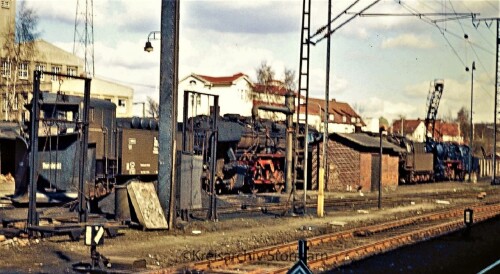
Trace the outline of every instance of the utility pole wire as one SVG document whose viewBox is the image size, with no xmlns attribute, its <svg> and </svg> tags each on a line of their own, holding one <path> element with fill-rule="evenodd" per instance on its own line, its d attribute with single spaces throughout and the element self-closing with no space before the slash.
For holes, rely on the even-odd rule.
<svg viewBox="0 0 500 274">
<path fill-rule="evenodd" d="M 323 36 L 319 39 L 314 42 L 310 41 L 313 45 L 315 45 L 324 39 L 329 37 L 331 35 L 336 31 L 354 19 L 365 11 L 367 10 L 379 2 L 380 2 L 380 0 L 376 0 L 366 7 L 359 12 L 354 15 L 344 22 L 335 28 L 328 32 Z"/>
<path fill-rule="evenodd" d="M 319 28 L 308 40 L 310 40 L 316 36 L 317 35 L 318 35 L 326 29 L 327 29 L 328 26 L 335 21 L 341 16 L 344 14 L 347 14 L 347 11 L 359 2 L 361 0 L 357 0 L 355 1 L 340 13 L 333 19 L 331 20 L 325 25 Z"/>
</svg>

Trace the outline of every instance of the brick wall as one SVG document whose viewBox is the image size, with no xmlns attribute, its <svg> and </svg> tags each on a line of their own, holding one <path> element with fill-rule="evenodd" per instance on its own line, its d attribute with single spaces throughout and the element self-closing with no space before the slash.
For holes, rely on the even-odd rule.
<svg viewBox="0 0 500 274">
<path fill-rule="evenodd" d="M 369 191 L 371 188 L 371 178 L 372 174 L 371 170 L 372 166 L 372 157 L 371 153 L 361 153 L 360 156 L 360 180 L 359 184 L 362 188 L 362 191 Z"/>
<path fill-rule="evenodd" d="M 328 180 L 326 184 L 327 190 L 332 191 L 345 191 L 356 188 L 360 183 L 360 153 L 354 149 L 332 140 L 328 140 L 328 145 L 327 153 L 328 161 Z"/>
<path fill-rule="evenodd" d="M 362 153 L 335 141 L 329 140 L 327 152 L 328 166 L 327 175 L 328 179 L 325 185 L 327 191 L 354 191 L 360 186 L 364 192 L 371 191 L 372 168 L 380 168 L 377 166 L 372 166 L 372 153 Z M 382 158 L 383 164 L 382 169 L 382 186 L 391 189 L 395 189 L 398 185 L 398 157 L 384 154 Z M 322 145 L 320 144 L 312 148 L 310 171 L 312 176 L 311 181 L 312 189 L 317 189 L 318 180 L 317 175 L 319 168 L 319 160 L 321 159 Z"/>
</svg>

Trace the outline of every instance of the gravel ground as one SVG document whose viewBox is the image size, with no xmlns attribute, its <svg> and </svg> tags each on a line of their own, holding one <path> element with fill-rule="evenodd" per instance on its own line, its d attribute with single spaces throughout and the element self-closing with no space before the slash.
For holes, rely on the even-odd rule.
<svg viewBox="0 0 500 274">
<path fill-rule="evenodd" d="M 110 258 L 112 263 L 122 261 L 126 258 L 145 259 L 149 269 L 166 267 L 213 256 L 222 252 L 232 254 L 259 247 L 297 240 L 301 238 L 377 222 L 422 214 L 435 210 L 477 200 L 476 195 L 483 191 L 490 193 L 497 188 L 490 186 L 488 180 L 476 184 L 452 182 L 398 187 L 396 191 L 384 191 L 383 196 L 396 196 L 404 194 L 421 192 L 436 193 L 454 192 L 473 189 L 469 199 L 449 199 L 449 205 L 428 201 L 418 201 L 394 208 L 384 208 L 380 210 L 373 208 L 361 213 L 354 209 L 341 211 L 327 211 L 325 217 L 319 219 L 313 215 L 277 218 L 267 215 L 250 218 L 233 218 L 217 222 L 204 221 L 178 222 L 177 229 L 168 231 L 144 231 L 137 229 L 123 229 L 117 238 L 106 238 L 103 246 L 97 247 L 100 253 Z M 72 264 L 82 261 L 90 262 L 90 250 L 82 241 L 72 243 L 66 235 L 42 239 L 27 239 L 22 237 L 0 241 L 0 253 L 2 257 L 0 264 L 0 273 L 72 273 Z M 287 195 L 270 194 L 221 196 L 221 204 L 226 205 L 252 204 L 256 205 L 265 201 L 277 200 L 286 201 Z M 0 208 L 0 220 L 13 215 L 26 216 L 27 209 L 10 209 Z M 339 199 L 353 197 L 360 197 L 360 193 L 327 193 L 327 199 Z M 377 193 L 363 193 L 364 197 L 376 197 Z M 5 183 L 0 183 L 0 191 L 8 189 Z M 315 199 L 316 192 L 309 192 L 308 197 Z M 332 222 L 345 224 L 344 226 L 332 225 Z M 488 199 L 496 198 L 489 194 Z"/>
</svg>

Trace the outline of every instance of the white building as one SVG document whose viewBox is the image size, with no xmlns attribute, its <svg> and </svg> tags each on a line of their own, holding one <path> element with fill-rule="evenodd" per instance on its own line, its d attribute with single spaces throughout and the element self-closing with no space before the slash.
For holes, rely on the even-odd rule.
<svg viewBox="0 0 500 274">
<path fill-rule="evenodd" d="M 239 114 L 243 116 L 251 116 L 251 112 L 253 105 L 252 98 L 252 84 L 248 77 L 242 73 L 238 73 L 231 76 L 214 77 L 196 74 L 193 73 L 179 81 L 178 89 L 178 106 L 177 121 L 181 122 L 183 117 L 184 91 L 192 91 L 200 93 L 215 95 L 219 96 L 219 113 L 222 117 L 225 114 Z M 188 117 L 199 115 L 210 115 L 211 112 L 210 107 L 214 103 L 209 102 L 209 96 L 203 95 L 197 98 L 190 97 L 188 103 Z"/>
</svg>

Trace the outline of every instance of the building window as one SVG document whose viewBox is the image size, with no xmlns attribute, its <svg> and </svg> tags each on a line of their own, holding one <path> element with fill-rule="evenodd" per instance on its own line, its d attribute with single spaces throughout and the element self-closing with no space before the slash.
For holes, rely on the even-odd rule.
<svg viewBox="0 0 500 274">
<path fill-rule="evenodd" d="M 6 94 L 2 96 L 3 105 L 2 106 L 2 110 L 5 112 L 9 110 L 18 110 L 19 103 L 18 98 L 16 95 L 9 95 Z M 12 96 L 13 96 L 11 102 L 9 102 L 9 97 Z"/>
<path fill-rule="evenodd" d="M 351 123 L 356 123 L 356 118 L 355 117 L 351 117 Z"/>
<path fill-rule="evenodd" d="M 11 63 L 8 61 L 2 61 L 1 68 L 1 73 L 2 77 L 6 78 L 10 78 L 11 76 Z"/>
<path fill-rule="evenodd" d="M 5 9 L 9 9 L 10 7 L 10 0 L 1 0 L 1 7 Z"/>
<path fill-rule="evenodd" d="M 12 109 L 14 110 L 18 110 L 19 106 L 19 102 L 18 98 L 19 99 L 17 95 L 15 95 L 13 96 Z"/>
<path fill-rule="evenodd" d="M 44 64 L 38 64 L 35 66 L 35 70 L 41 71 L 42 72 L 40 78 L 40 80 L 44 80 L 45 79 L 43 71 L 47 70 L 46 69 L 46 65 Z"/>
<path fill-rule="evenodd" d="M 118 104 L 117 111 L 119 113 L 126 113 L 126 100 L 124 99 L 118 99 L 118 102 L 117 106 Z"/>
<path fill-rule="evenodd" d="M 61 67 L 59 66 L 52 66 L 52 72 L 55 73 L 61 73 Z M 58 80 L 59 77 L 55 75 L 54 76 L 53 74 L 51 79 L 54 81 Z"/>
<path fill-rule="evenodd" d="M 126 100 L 124 99 L 118 99 L 118 106 L 121 107 L 126 107 Z"/>
<path fill-rule="evenodd" d="M 334 121 L 334 114 L 329 114 L 329 121 Z"/>
<path fill-rule="evenodd" d="M 7 111 L 8 107 L 7 95 L 2 95 L 2 111 L 5 112 Z"/>
<path fill-rule="evenodd" d="M 28 63 L 22 63 L 20 64 L 19 65 L 19 71 L 18 73 L 19 79 L 28 79 Z"/>
<path fill-rule="evenodd" d="M 345 123 L 347 122 L 347 118 L 344 114 L 344 116 L 342 116 L 342 122 Z"/>
<path fill-rule="evenodd" d="M 71 76 L 76 76 L 77 74 L 77 69 L 76 67 L 72 67 L 68 66 L 67 69 L 67 74 Z"/>
</svg>

